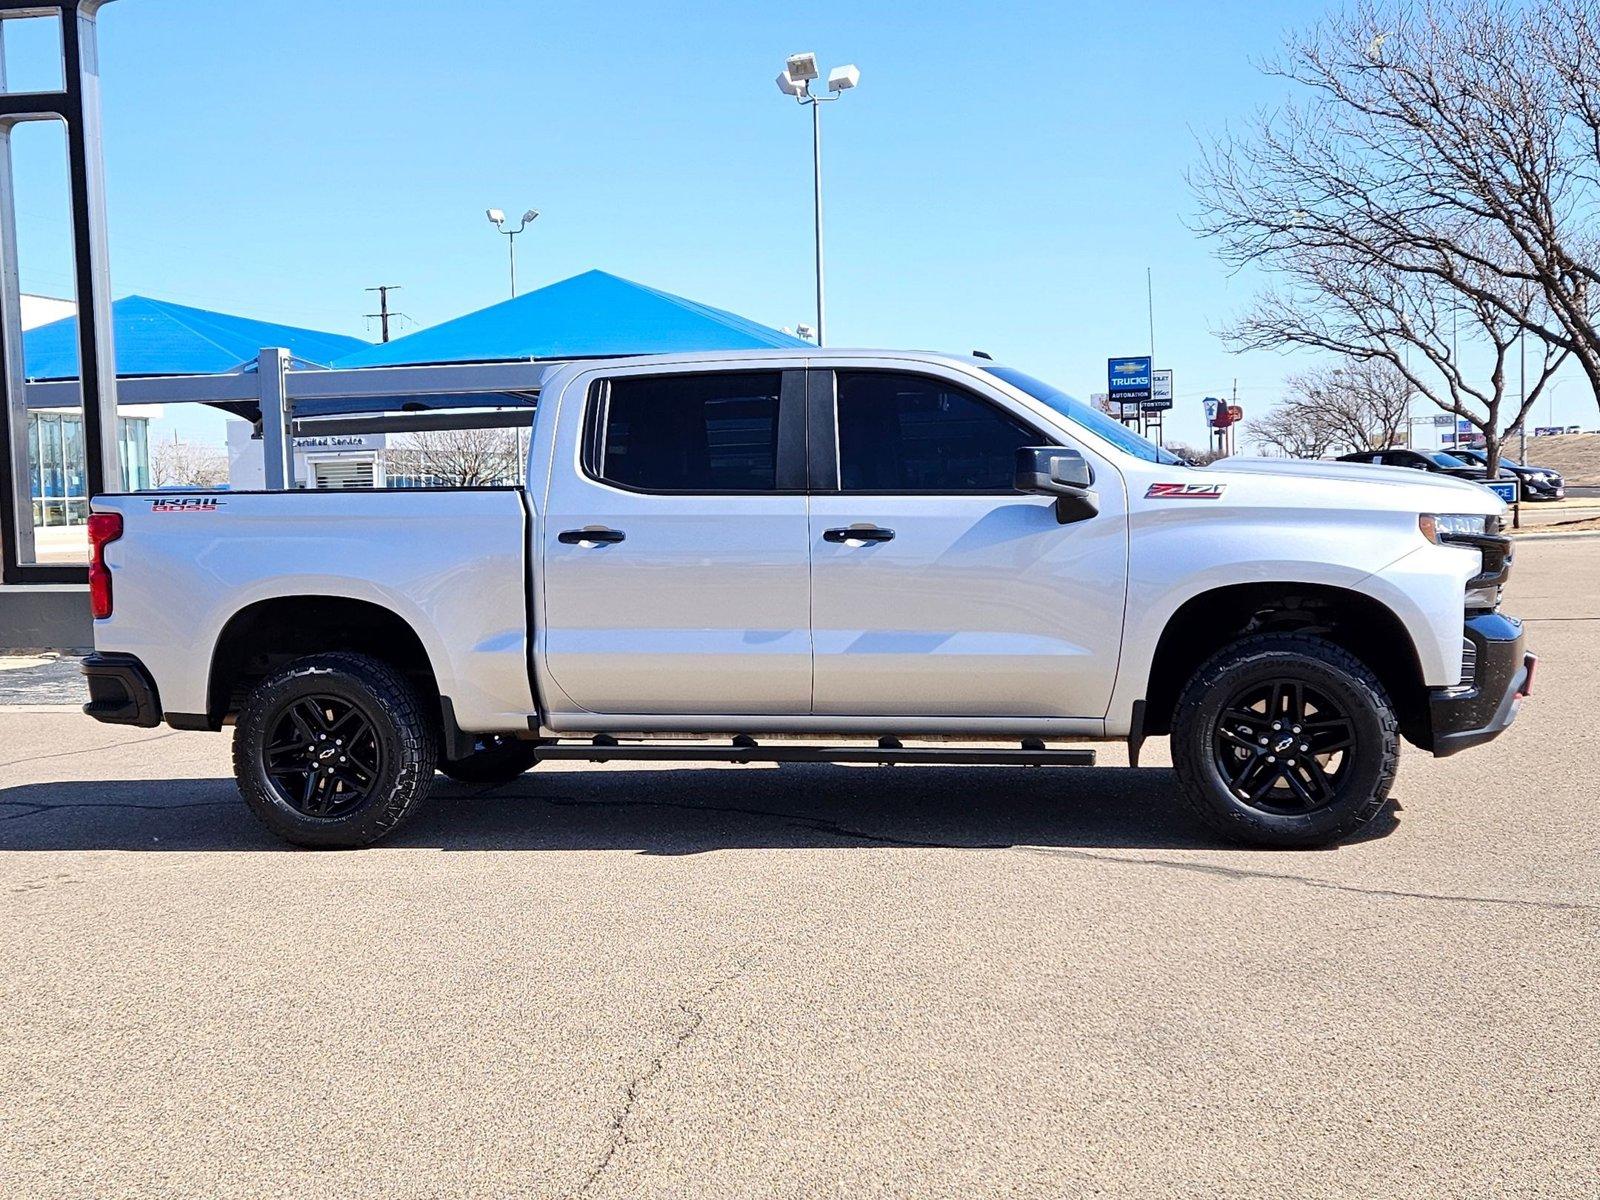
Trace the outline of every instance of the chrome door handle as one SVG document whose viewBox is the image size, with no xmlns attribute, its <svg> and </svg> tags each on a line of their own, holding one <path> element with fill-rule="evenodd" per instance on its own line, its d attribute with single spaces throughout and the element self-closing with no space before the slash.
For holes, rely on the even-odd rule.
<svg viewBox="0 0 1600 1200">
<path fill-rule="evenodd" d="M 873 526 L 854 527 L 827 529 L 823 535 L 824 540 L 833 543 L 844 543 L 853 541 L 866 542 L 888 542 L 896 536 L 894 530 Z"/>
<path fill-rule="evenodd" d="M 626 540 L 624 531 L 607 528 L 591 528 L 562 531 L 558 536 L 558 541 L 563 544 L 592 546 L 598 544 L 615 544 Z"/>
</svg>

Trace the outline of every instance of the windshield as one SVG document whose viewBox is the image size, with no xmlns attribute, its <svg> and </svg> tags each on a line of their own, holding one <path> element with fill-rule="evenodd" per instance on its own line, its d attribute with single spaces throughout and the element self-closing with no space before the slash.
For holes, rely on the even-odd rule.
<svg viewBox="0 0 1600 1200">
<path fill-rule="evenodd" d="M 1168 465 L 1182 465 L 1183 460 L 1132 431 L 1114 418 L 1023 372 L 1008 367 L 986 366 L 985 371 L 1022 390 L 1072 422 L 1088 430 L 1128 454 L 1147 461 Z"/>
<path fill-rule="evenodd" d="M 1425 452 L 1426 457 L 1436 465 L 1445 469 L 1467 467 L 1471 465 L 1450 454 L 1439 451 Z"/>
<path fill-rule="evenodd" d="M 1454 457 L 1469 459 L 1472 464 L 1487 466 L 1487 455 L 1482 451 L 1471 449 L 1454 451 Z M 1500 466 L 1514 470 L 1521 469 L 1522 464 L 1503 456 L 1500 460 Z"/>
</svg>

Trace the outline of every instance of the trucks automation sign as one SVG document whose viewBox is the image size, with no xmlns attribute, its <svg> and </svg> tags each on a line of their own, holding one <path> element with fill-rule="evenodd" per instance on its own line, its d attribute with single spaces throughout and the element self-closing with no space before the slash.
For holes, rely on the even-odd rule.
<svg viewBox="0 0 1600 1200">
<path fill-rule="evenodd" d="M 1111 402 L 1136 405 L 1149 401 L 1152 395 L 1152 360 L 1149 356 L 1113 358 L 1108 360 L 1108 394 Z"/>
</svg>

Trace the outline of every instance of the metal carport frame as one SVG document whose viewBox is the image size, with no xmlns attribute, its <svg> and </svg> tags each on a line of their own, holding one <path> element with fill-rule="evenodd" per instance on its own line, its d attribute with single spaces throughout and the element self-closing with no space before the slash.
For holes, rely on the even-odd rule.
<svg viewBox="0 0 1600 1200">
<path fill-rule="evenodd" d="M 24 376 L 11 136 L 18 123 L 45 120 L 59 120 L 66 128 L 71 201 L 75 283 L 79 312 L 79 351 L 87 491 L 90 496 L 122 486 L 115 417 L 117 397 L 111 327 L 96 27 L 97 11 L 110 0 L 0 0 L 0 385 L 4 398 L 0 437 L 0 580 L 8 584 L 78 582 L 85 578 L 85 568 L 35 564 L 27 441 L 27 389 Z M 4 23 L 9 20 L 51 17 L 59 21 L 63 89 L 49 92 L 10 92 L 4 88 Z"/>
</svg>

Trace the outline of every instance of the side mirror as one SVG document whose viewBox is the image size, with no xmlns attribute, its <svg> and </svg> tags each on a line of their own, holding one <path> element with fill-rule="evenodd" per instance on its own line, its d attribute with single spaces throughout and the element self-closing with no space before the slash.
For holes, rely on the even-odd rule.
<svg viewBox="0 0 1600 1200">
<path fill-rule="evenodd" d="M 1056 496 L 1056 519 L 1063 524 L 1086 519 L 1099 513 L 1097 497 L 1090 489 L 1094 480 L 1092 467 L 1079 452 L 1061 446 L 1021 447 L 1017 452 L 1013 486 L 1020 492 Z"/>
</svg>

